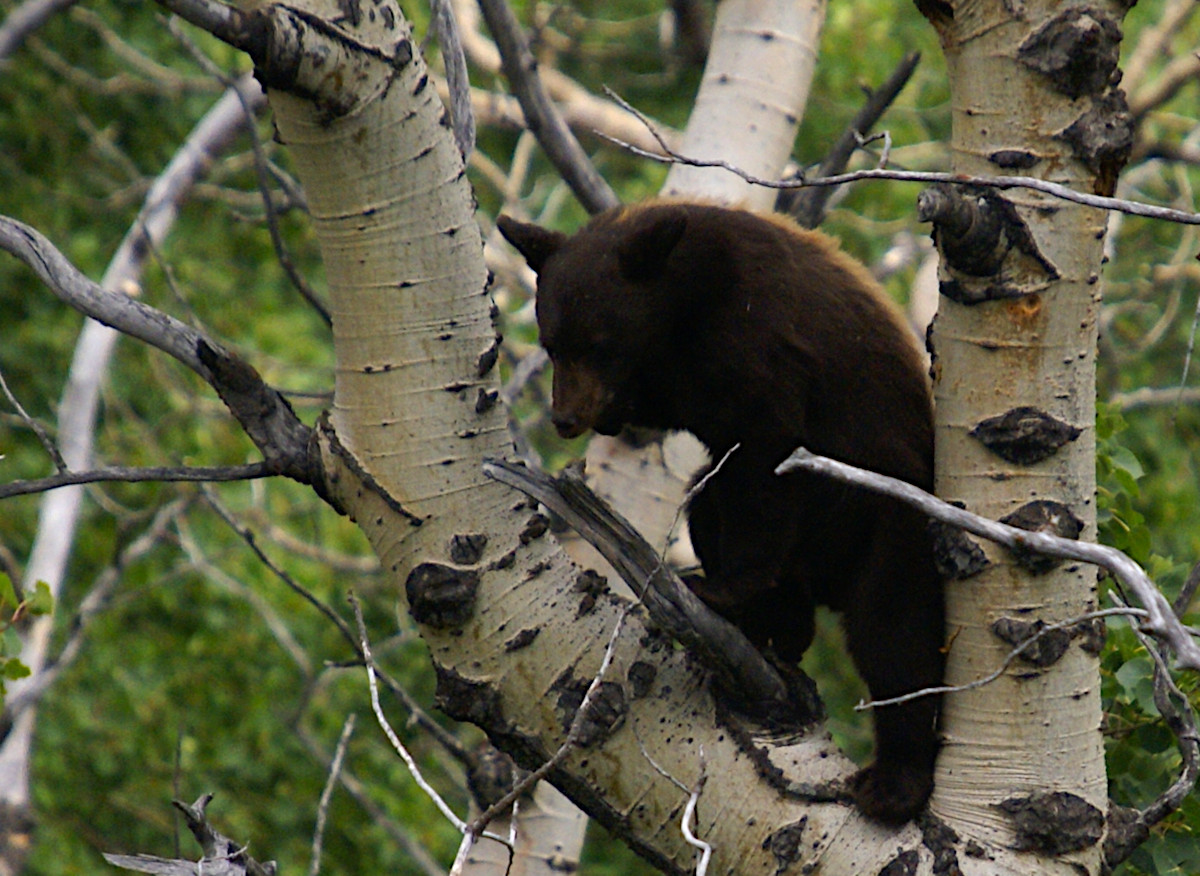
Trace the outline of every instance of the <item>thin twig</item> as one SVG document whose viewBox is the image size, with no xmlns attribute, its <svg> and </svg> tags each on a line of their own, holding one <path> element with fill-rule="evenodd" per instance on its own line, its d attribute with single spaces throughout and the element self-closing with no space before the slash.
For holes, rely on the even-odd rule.
<svg viewBox="0 0 1200 876">
<path fill-rule="evenodd" d="M 913 52 L 907 55 L 882 85 L 868 92 L 866 102 L 831 149 L 817 170 L 815 176 L 826 177 L 842 173 L 855 151 L 864 145 L 864 139 L 910 79 L 920 59 L 920 53 Z M 795 194 L 791 203 L 784 211 L 790 214 L 804 227 L 815 228 L 821 224 L 828 201 L 837 190 L 829 187 L 814 187 Z M 880 165 L 886 167 L 886 159 Z"/>
<path fill-rule="evenodd" d="M 1178 808 L 1195 787 L 1200 774 L 1200 735 L 1197 731 L 1195 716 L 1188 698 L 1177 686 L 1171 676 L 1162 644 L 1148 640 L 1143 632 L 1134 627 L 1134 632 L 1153 660 L 1155 667 L 1153 686 L 1154 702 L 1165 723 L 1177 738 L 1182 764 L 1179 776 L 1165 791 L 1141 812 L 1141 821 L 1146 828 L 1152 827 Z M 1109 595 L 1120 603 L 1120 595 L 1114 592 Z"/>
<path fill-rule="evenodd" d="M 372 709 L 377 721 L 393 748 L 404 761 L 416 783 L 432 801 L 445 818 L 460 832 L 467 832 L 468 824 L 456 815 L 444 798 L 426 781 L 418 765 L 391 726 L 383 712 L 379 697 L 376 669 L 372 655 L 360 604 L 352 593 L 348 598 L 353 608 L 359 637 L 359 645 L 362 651 L 367 672 Z M 508 846 L 507 839 L 491 833 L 483 833 L 486 837 Z"/>
<path fill-rule="evenodd" d="M 458 25 L 450 0 L 431 0 L 432 24 L 442 51 L 442 57 L 450 99 L 450 108 L 454 137 L 464 161 L 474 150 L 476 135 L 475 117 L 472 108 L 467 65 Z"/>
<path fill-rule="evenodd" d="M 294 287 L 309 306 L 313 308 L 328 328 L 333 324 L 328 307 L 299 271 L 288 249 L 279 225 L 279 212 L 275 206 L 271 191 L 272 171 L 254 119 L 258 111 L 267 105 L 266 97 L 258 83 L 249 77 L 234 78 L 219 67 L 181 30 L 172 17 L 168 22 L 172 33 L 189 52 L 201 67 L 220 82 L 236 96 L 241 105 L 245 128 L 250 140 L 254 162 L 256 182 L 264 208 L 264 219 L 278 263 Z"/>
<path fill-rule="evenodd" d="M 255 536 L 248 526 L 241 523 L 213 492 L 205 490 L 204 494 L 207 504 L 232 531 L 241 538 L 264 566 L 290 589 L 314 607 L 334 625 L 355 651 L 362 655 L 359 649 L 360 642 L 347 622 L 332 608 L 299 583 L 281 567 L 273 561 L 259 545 Z"/>
<path fill-rule="evenodd" d="M 660 155 L 596 131 L 599 136 L 639 157 L 667 164 L 682 164 L 704 168 L 720 168 L 735 174 L 748 183 L 781 190 L 805 188 L 811 186 L 835 186 L 863 180 L 888 180 L 906 182 L 941 183 L 1002 189 L 1021 188 L 1037 191 L 1067 201 L 1091 207 L 1190 225 L 1200 225 L 1200 214 L 1116 198 L 1082 193 L 1061 184 L 1029 177 L 1005 176 L 977 176 L 958 173 L 878 169 L 862 170 L 820 178 L 768 179 L 751 174 L 726 161 L 718 159 L 707 160 L 688 157 L 671 150 L 661 138 L 655 137 L 666 154 Z"/>
<path fill-rule="evenodd" d="M 613 659 L 620 634 L 632 605 L 628 603 L 622 607 L 609 639 L 600 665 L 585 693 L 569 728 L 565 739 L 554 755 L 535 770 L 526 775 L 506 794 L 473 821 L 468 829 L 471 834 L 480 835 L 483 829 L 492 819 L 505 812 L 526 792 L 558 766 L 575 747 L 582 732 L 594 698 Z"/>
<path fill-rule="evenodd" d="M 323 842 L 328 812 L 333 790 L 338 782 L 348 744 L 356 723 L 356 715 L 352 714 L 346 718 L 328 773 L 327 779 L 318 803 L 316 823 L 313 840 L 309 871 L 309 876 L 319 876 Z"/>
<path fill-rule="evenodd" d="M 1115 616 L 1145 618 L 1149 613 L 1142 609 L 1124 607 L 1092 611 L 1063 621 L 1047 624 L 1038 629 L 1012 649 L 998 667 L 991 672 L 970 682 L 958 685 L 947 685 L 921 689 L 899 696 L 885 699 L 861 701 L 853 708 L 858 711 L 901 704 L 927 696 L 962 692 L 986 686 L 1001 677 L 1011 665 L 1044 636 L 1056 631 L 1069 630 L 1079 624 L 1089 620 Z"/>
<path fill-rule="evenodd" d="M 55 442 L 51 439 L 46 429 L 35 419 L 30 415 L 11 391 L 1 371 L 0 373 L 0 389 L 25 425 L 34 433 L 53 462 L 57 471 L 61 474 L 67 471 L 68 466 Z"/>
<path fill-rule="evenodd" d="M 681 821 L 681 831 L 687 843 L 700 851 L 699 859 L 696 866 L 696 876 L 705 876 L 714 848 L 707 842 L 699 839 L 694 833 L 692 828 L 699 799 L 707 781 L 706 764 L 703 747 L 699 751 L 700 761 L 700 774 L 696 783 L 691 790 Z"/>
<path fill-rule="evenodd" d="M 7 59 L 23 44 L 26 38 L 48 21 L 51 17 L 75 4 L 79 0 L 27 0 L 6 13 L 0 28 L 0 61 Z"/>
<path fill-rule="evenodd" d="M 400 822 L 386 811 L 368 792 L 364 782 L 356 777 L 349 769 L 343 768 L 338 776 L 339 782 L 353 801 L 361 808 L 371 823 L 382 830 L 425 876 L 445 876 L 445 867 L 434 859 L 421 841 L 408 830 L 410 826 Z M 312 757 L 328 770 L 332 759 L 310 733 L 300 726 L 294 725 L 291 729 Z M 413 830 L 421 829 L 419 825 L 411 825 Z"/>
<path fill-rule="evenodd" d="M 1113 394 L 1108 402 L 1124 411 L 1157 406 L 1193 404 L 1200 403 L 1200 387 L 1183 388 L 1179 386 L 1171 387 L 1142 387 L 1132 391 Z"/>
</svg>

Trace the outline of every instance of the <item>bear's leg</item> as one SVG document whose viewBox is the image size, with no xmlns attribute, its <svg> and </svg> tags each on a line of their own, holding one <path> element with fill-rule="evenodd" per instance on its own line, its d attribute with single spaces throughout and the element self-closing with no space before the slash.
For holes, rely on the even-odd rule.
<svg viewBox="0 0 1200 876">
<path fill-rule="evenodd" d="M 934 569 L 924 517 L 905 508 L 893 508 L 877 517 L 879 528 L 872 542 L 871 554 L 855 587 L 854 599 L 845 607 L 845 625 L 850 652 L 874 700 L 887 699 L 942 684 L 944 662 L 944 608 L 941 582 Z M 929 695 L 901 704 L 874 708 L 876 760 L 854 778 L 854 793 L 860 809 L 877 820 L 894 824 L 909 821 L 922 810 L 932 789 L 932 776 L 938 748 L 937 719 L 939 696 Z"/>
<path fill-rule="evenodd" d="M 736 624 L 757 647 L 773 646 L 778 657 L 791 662 L 797 662 L 813 637 L 814 602 L 811 589 L 803 575 L 789 566 L 790 554 L 794 552 L 797 518 L 790 504 L 778 495 L 782 490 L 767 466 L 741 465 L 733 458 L 690 500 L 688 518 L 691 541 L 705 573 L 703 578 L 690 578 L 687 585 L 711 608 Z"/>
</svg>

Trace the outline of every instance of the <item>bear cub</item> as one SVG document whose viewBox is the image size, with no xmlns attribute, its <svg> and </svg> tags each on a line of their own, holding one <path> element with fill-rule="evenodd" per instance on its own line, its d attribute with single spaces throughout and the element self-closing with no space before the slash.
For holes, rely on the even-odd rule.
<svg viewBox="0 0 1200 876">
<path fill-rule="evenodd" d="M 691 431 L 722 464 L 688 505 L 689 531 L 705 577 L 692 587 L 708 605 L 738 625 L 752 642 L 788 662 L 798 661 L 813 639 L 815 603 L 841 612 L 849 650 L 874 699 L 884 699 L 942 683 L 943 595 L 924 515 L 897 500 L 807 473 L 776 476 L 774 470 L 797 446 L 931 489 L 933 444 L 931 403 L 922 360 L 910 331 L 864 267 L 840 251 L 833 240 L 782 218 L 691 202 L 654 201 L 601 213 L 573 237 L 501 216 L 498 227 L 538 275 L 536 310 L 541 342 L 553 363 L 552 417 L 559 434 L 570 438 L 591 429 L 610 436 L 626 425 Z M 869 816 L 891 825 L 911 820 L 928 801 L 938 743 L 936 697 L 875 709 L 876 757 L 851 783 L 858 806 Z"/>
</svg>

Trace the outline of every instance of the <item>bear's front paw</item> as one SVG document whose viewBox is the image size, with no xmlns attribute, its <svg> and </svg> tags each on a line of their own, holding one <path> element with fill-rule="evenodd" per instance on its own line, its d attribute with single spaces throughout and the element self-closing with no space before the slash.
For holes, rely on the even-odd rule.
<svg viewBox="0 0 1200 876">
<path fill-rule="evenodd" d="M 933 779 L 931 770 L 901 763 L 889 762 L 878 762 L 856 773 L 850 780 L 850 789 L 857 805 L 863 813 L 874 820 L 890 825 L 901 825 L 915 818 L 924 807 L 932 791 Z"/>
</svg>

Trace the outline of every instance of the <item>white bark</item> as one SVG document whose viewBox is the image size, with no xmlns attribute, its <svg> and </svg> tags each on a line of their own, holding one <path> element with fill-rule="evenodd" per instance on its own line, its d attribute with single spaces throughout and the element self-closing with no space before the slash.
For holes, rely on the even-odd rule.
<svg viewBox="0 0 1200 876">
<path fill-rule="evenodd" d="M 813 75 L 825 9 L 824 0 L 725 0 L 717 6 L 712 43 L 703 79 L 679 152 L 692 158 L 724 160 L 758 177 L 777 178 L 791 153 Z M 727 170 L 674 165 L 664 187 L 664 194 L 706 198 L 756 209 L 770 209 L 776 196 L 774 190 L 753 187 Z"/>
<path fill-rule="evenodd" d="M 1055 269 L 1057 277 L 1013 248 L 996 280 L 1025 294 L 966 306 L 943 297 L 934 331 L 937 421 L 937 494 L 945 499 L 962 501 L 970 511 L 995 520 L 1038 498 L 1065 503 L 1085 524 L 1081 540 L 1095 540 L 1094 423 L 1096 329 L 1104 213 L 1012 189 L 1004 195 L 1027 225 L 1035 248 Z M 995 684 L 946 696 L 943 718 L 945 744 L 938 764 L 932 810 L 960 833 L 999 847 L 1017 846 L 1013 819 L 997 807 L 1002 801 L 1043 791 L 1070 792 L 1103 812 L 1107 809 L 1098 663 L 1095 655 L 1074 644 L 1049 668 L 1012 667 Z M 953 94 L 953 171 L 991 174 L 997 167 L 989 158 L 998 148 L 1026 151 L 1037 158 L 1030 173 L 1090 193 L 1097 178 L 1058 135 L 1092 106 L 1090 93 L 1072 100 L 1061 92 L 1061 84 L 1018 58 L 1018 47 L 1065 8 L 1055 2 L 1024 4 L 1019 14 L 1007 3 L 955 4 L 955 18 L 941 29 Z M 1072 563 L 1045 574 L 1029 574 L 1006 551 L 984 544 L 991 566 L 970 579 L 947 585 L 948 658 L 946 684 L 964 684 L 998 666 L 1012 647 L 992 632 L 991 624 L 1002 617 L 1054 622 L 1080 616 L 1095 608 L 1095 571 Z M 1004 461 L 968 433 L 978 422 L 1022 406 L 1033 406 L 1083 431 L 1046 460 L 1024 466 Z M 1101 848 L 1095 845 L 1055 858 L 1054 867 L 1079 866 L 1080 872 L 1097 873 Z M 942 282 L 960 279 L 942 260 Z M 1115 3 L 1102 10 L 1120 21 Z M 998 872 L 991 861 L 978 872 Z"/>
</svg>

